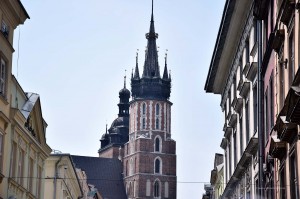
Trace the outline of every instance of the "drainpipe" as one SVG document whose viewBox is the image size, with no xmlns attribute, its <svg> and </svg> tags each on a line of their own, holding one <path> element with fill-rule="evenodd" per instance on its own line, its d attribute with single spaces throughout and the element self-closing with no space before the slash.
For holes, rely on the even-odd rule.
<svg viewBox="0 0 300 199">
<path fill-rule="evenodd" d="M 54 194 L 53 198 L 56 199 L 56 193 L 57 185 L 58 171 L 58 165 L 60 161 L 61 163 L 62 155 L 59 160 L 55 163 L 55 167 L 54 182 L 54 190 L 53 194 Z"/>
<path fill-rule="evenodd" d="M 257 94 L 258 100 L 257 98 L 258 106 L 258 116 L 257 114 L 258 120 L 258 140 L 259 152 L 258 150 L 259 158 L 259 187 L 258 185 L 260 199 L 264 199 L 264 175 L 263 171 L 264 155 L 264 124 L 263 101 L 264 97 L 263 93 L 264 89 L 264 81 L 262 75 L 262 25 L 262 21 L 261 19 L 257 19 L 257 29 L 258 49 L 258 87 L 257 92 L 259 93 Z"/>
</svg>

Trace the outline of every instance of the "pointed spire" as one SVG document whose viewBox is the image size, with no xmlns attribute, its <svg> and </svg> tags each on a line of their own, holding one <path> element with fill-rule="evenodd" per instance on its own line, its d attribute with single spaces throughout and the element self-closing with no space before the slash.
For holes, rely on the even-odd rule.
<svg viewBox="0 0 300 199">
<path fill-rule="evenodd" d="M 126 89 L 126 74 L 124 77 L 124 89 Z"/>
<path fill-rule="evenodd" d="M 138 50 L 137 48 L 136 59 L 136 66 L 135 70 L 134 79 L 140 79 L 138 65 Z"/>
<path fill-rule="evenodd" d="M 106 122 L 106 133 L 105 133 L 106 135 L 108 131 L 107 128 L 108 124 Z"/>
<path fill-rule="evenodd" d="M 168 75 L 167 62 L 167 52 L 165 54 L 165 66 L 163 75 L 163 79 L 167 80 L 168 79 Z M 165 50 L 167 51 L 169 50 Z"/>
<path fill-rule="evenodd" d="M 158 61 L 158 56 L 156 42 L 157 37 L 158 39 L 158 35 L 159 34 L 155 33 L 154 23 L 153 6 L 153 0 L 152 1 L 152 8 L 151 17 L 150 28 L 149 33 L 146 34 L 146 39 L 147 37 L 148 42 L 146 50 L 144 67 L 143 76 L 144 77 L 148 77 L 152 78 L 155 77 L 159 77 L 160 79 L 160 73 Z"/>
</svg>

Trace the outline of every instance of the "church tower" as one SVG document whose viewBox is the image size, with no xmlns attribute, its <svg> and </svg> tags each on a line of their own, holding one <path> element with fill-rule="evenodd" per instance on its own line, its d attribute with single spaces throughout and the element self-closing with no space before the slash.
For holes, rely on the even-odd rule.
<svg viewBox="0 0 300 199">
<path fill-rule="evenodd" d="M 171 89 L 171 78 L 167 68 L 167 57 L 165 57 L 165 63 L 163 76 L 161 77 L 160 72 L 156 42 L 158 35 L 155 31 L 154 25 L 153 8 L 153 0 L 152 1 L 152 12 L 149 33 L 146 34 L 147 46 L 143 71 L 141 78 L 140 75 L 137 60 L 134 74 L 132 74 L 131 83 L 132 101 L 130 102 L 129 135 L 129 141 L 125 144 L 124 151 L 123 166 L 124 182 L 128 197 L 133 199 L 158 198 L 162 199 L 169 198 L 176 199 L 176 142 L 171 139 L 171 108 L 172 104 L 169 100 Z"/>
<path fill-rule="evenodd" d="M 128 143 L 129 121 L 129 104 L 130 92 L 126 87 L 126 77 L 124 77 L 124 86 L 119 92 L 119 96 L 120 100 L 118 106 L 119 107 L 119 111 L 118 118 L 115 119 L 111 125 L 111 126 L 107 131 L 107 125 L 105 134 L 103 134 L 100 140 L 101 144 L 101 146 L 99 150 L 98 151 L 99 157 L 112 158 L 122 158 L 123 156 L 123 151 L 124 145 L 127 141 Z"/>
</svg>

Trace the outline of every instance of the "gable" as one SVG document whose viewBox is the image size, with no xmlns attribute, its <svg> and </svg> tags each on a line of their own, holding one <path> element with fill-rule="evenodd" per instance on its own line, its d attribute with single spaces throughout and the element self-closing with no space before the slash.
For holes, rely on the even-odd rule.
<svg viewBox="0 0 300 199">
<path fill-rule="evenodd" d="M 39 95 L 34 93 L 26 93 L 28 99 L 23 106 L 21 111 L 26 120 L 25 124 L 25 128 L 27 128 L 33 137 L 35 137 L 38 142 L 42 144 L 46 143 L 45 134 L 45 130 L 47 125 L 42 116 L 41 106 L 40 101 Z"/>
</svg>

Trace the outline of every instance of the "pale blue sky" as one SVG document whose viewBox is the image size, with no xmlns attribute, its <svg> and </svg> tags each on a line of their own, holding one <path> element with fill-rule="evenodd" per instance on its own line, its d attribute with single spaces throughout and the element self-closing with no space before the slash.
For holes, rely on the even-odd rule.
<svg viewBox="0 0 300 199">
<path fill-rule="evenodd" d="M 117 116 L 118 91 L 123 87 L 123 79 L 125 68 L 129 77 L 134 66 L 136 49 L 140 49 L 139 61 L 140 71 L 142 71 L 146 42 L 145 33 L 149 31 L 151 8 L 151 0 L 145 0 L 84 0 L 43 0 L 22 0 L 23 4 L 31 18 L 21 27 L 20 34 L 19 64 L 17 68 L 18 42 L 19 29 L 15 30 L 13 72 L 25 91 L 41 94 L 41 100 L 43 115 L 48 124 L 46 139 L 51 148 L 75 155 L 97 156 L 97 152 L 100 146 L 99 139 L 105 131 L 106 120 L 109 125 Z M 177 142 L 177 153 L 178 199 L 198 199 L 202 197 L 204 182 L 209 182 L 215 152 L 223 153 L 219 146 L 223 135 L 222 128 L 223 119 L 220 107 L 220 96 L 205 93 L 204 86 L 220 23 L 225 0 L 216 1 L 198 0 L 155 0 L 154 5 L 154 17 L 156 31 L 159 35 L 157 43 L 160 48 L 159 57 L 161 71 L 163 70 L 165 49 L 168 49 L 168 67 L 171 71 L 172 77 L 172 91 L 170 99 L 173 103 L 172 110 L 172 136 Z"/>
</svg>

